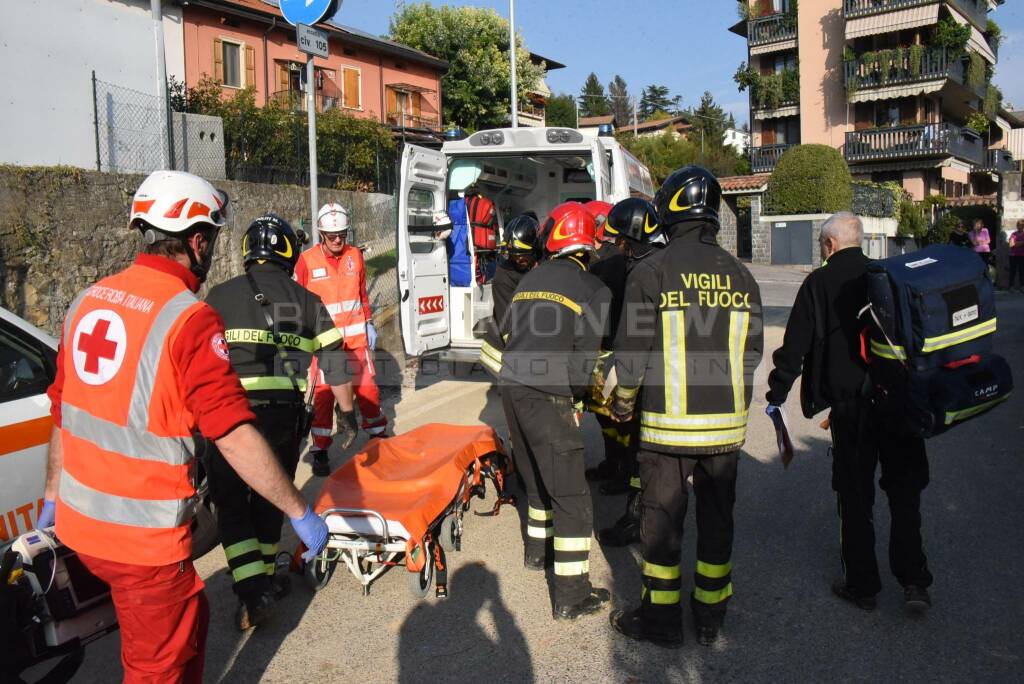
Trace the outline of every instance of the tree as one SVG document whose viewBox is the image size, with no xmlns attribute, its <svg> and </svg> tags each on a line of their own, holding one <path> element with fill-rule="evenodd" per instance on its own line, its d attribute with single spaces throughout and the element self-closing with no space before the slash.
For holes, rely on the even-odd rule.
<svg viewBox="0 0 1024 684">
<path fill-rule="evenodd" d="M 723 108 L 715 103 L 711 91 L 705 91 L 701 98 L 699 106 L 687 112 L 694 130 L 692 135 L 696 141 L 703 134 L 704 145 L 722 145 L 725 129 L 730 126 L 730 119 L 726 116 Z M 734 126 L 734 119 L 731 123 Z"/>
<path fill-rule="evenodd" d="M 631 136 L 629 127 L 624 127 L 618 137 L 620 143 L 647 165 L 658 185 L 670 174 L 677 169 L 690 164 L 701 164 L 719 177 L 741 174 L 750 164 L 730 146 L 705 146 L 702 160 L 700 141 L 683 137 L 676 138 L 670 131 L 658 136 Z"/>
<path fill-rule="evenodd" d="M 670 91 L 666 86 L 650 85 L 643 90 L 639 105 L 639 111 L 640 117 L 644 120 L 648 120 L 653 114 L 659 110 L 672 113 L 678 111 L 681 101 L 681 96 L 670 97 Z"/>
<path fill-rule="evenodd" d="M 444 119 L 470 130 L 506 125 L 510 118 L 510 82 L 508 22 L 493 10 L 469 7 L 433 6 L 426 2 L 399 5 L 389 24 L 389 38 L 449 62 L 449 70 L 442 79 Z M 545 75 L 544 67 L 531 63 L 530 54 L 518 35 L 516 53 L 518 97 L 522 103 L 526 95 Z"/>
<path fill-rule="evenodd" d="M 554 95 L 548 99 L 546 109 L 546 122 L 547 126 L 558 127 L 567 127 L 572 128 L 576 126 L 575 100 L 572 94 L 562 93 L 563 94 Z"/>
<path fill-rule="evenodd" d="M 765 198 L 766 213 L 777 214 L 832 213 L 851 210 L 853 198 L 852 180 L 848 165 L 840 152 L 830 146 L 818 144 L 806 144 L 793 147 L 782 154 L 768 183 Z"/>
<path fill-rule="evenodd" d="M 596 74 L 592 72 L 587 78 L 581 91 L 580 98 L 580 117 L 586 117 L 604 116 L 612 113 L 604 88 Z"/>
<path fill-rule="evenodd" d="M 614 79 L 609 83 L 608 90 L 610 106 L 613 113 L 619 126 L 623 126 L 632 121 L 633 115 L 633 111 L 632 100 L 629 94 L 626 81 L 619 75 L 615 75 Z"/>
</svg>

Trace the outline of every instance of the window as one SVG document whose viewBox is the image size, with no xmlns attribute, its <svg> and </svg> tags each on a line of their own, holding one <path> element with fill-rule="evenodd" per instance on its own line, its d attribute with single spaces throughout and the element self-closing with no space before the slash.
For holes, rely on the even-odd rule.
<svg viewBox="0 0 1024 684">
<path fill-rule="evenodd" d="M 0 322 L 0 402 L 7 402 L 44 393 L 54 377 L 55 361 L 55 353 L 44 345 L 16 328 L 4 322 Z"/>
<path fill-rule="evenodd" d="M 433 230 L 434 194 L 430 191 L 417 188 L 410 188 L 408 198 L 408 226 L 410 231 L 421 230 Z"/>
<path fill-rule="evenodd" d="M 242 53 L 242 45 L 226 41 L 222 41 L 223 84 L 230 87 L 239 88 L 243 88 L 241 59 Z"/>
<path fill-rule="evenodd" d="M 351 109 L 361 109 L 361 73 L 359 69 L 350 67 L 343 67 L 342 70 L 343 83 L 342 87 L 343 107 Z"/>
</svg>

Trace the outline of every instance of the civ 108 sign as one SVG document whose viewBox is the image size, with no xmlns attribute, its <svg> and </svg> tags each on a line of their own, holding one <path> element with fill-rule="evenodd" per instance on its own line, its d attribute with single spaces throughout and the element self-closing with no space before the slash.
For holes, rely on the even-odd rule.
<svg viewBox="0 0 1024 684">
<path fill-rule="evenodd" d="M 279 0 L 280 9 L 286 21 L 295 27 L 301 24 L 312 25 L 322 20 L 326 16 L 334 16 L 342 0 Z"/>
</svg>

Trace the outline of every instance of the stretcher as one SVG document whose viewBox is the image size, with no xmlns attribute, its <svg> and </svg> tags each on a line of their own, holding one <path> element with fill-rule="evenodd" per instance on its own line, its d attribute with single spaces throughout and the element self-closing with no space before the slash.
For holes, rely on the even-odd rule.
<svg viewBox="0 0 1024 684">
<path fill-rule="evenodd" d="M 365 596 L 374 580 L 393 566 L 405 565 L 409 587 L 415 596 L 423 598 L 434 582 L 437 596 L 447 596 L 447 569 L 445 552 L 460 550 L 464 516 L 473 497 L 485 498 L 487 480 L 494 485 L 498 497 L 492 510 L 478 515 L 496 515 L 503 504 L 514 502 L 504 489 L 512 467 L 497 436 L 491 427 L 429 424 L 393 438 L 371 440 L 365 449 L 329 476 L 313 508 L 329 526 L 328 543 L 320 554 L 305 565 L 304 573 L 309 586 L 316 591 L 326 586 L 337 566 L 342 562 L 362 585 Z"/>
</svg>

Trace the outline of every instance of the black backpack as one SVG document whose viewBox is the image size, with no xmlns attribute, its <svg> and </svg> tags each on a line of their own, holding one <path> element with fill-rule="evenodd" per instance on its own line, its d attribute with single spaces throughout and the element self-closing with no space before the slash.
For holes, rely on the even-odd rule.
<svg viewBox="0 0 1024 684">
<path fill-rule="evenodd" d="M 905 434 L 926 437 L 937 435 L 984 413 L 1008 398 L 1013 388 L 1011 372 L 1005 359 L 991 351 L 997 324 L 993 287 L 984 262 L 973 251 L 949 245 L 936 245 L 911 253 L 873 262 L 867 267 L 868 306 L 861 312 L 867 323 L 864 354 L 878 407 L 891 428 Z"/>
</svg>

